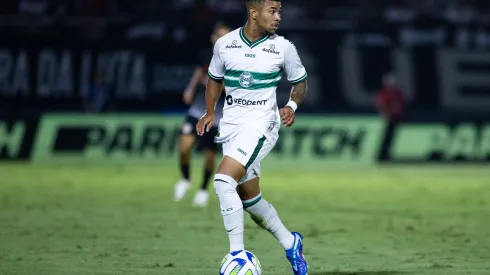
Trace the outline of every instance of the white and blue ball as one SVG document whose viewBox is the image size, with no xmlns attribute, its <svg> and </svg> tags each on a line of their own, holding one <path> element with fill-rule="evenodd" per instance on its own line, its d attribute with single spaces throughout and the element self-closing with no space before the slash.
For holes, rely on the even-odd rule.
<svg viewBox="0 0 490 275">
<path fill-rule="evenodd" d="M 259 261 L 257 257 L 252 253 L 248 251 L 244 250 L 239 251 L 231 252 L 224 257 L 221 263 L 220 270 L 220 275 L 261 275 L 261 266 Z"/>
</svg>

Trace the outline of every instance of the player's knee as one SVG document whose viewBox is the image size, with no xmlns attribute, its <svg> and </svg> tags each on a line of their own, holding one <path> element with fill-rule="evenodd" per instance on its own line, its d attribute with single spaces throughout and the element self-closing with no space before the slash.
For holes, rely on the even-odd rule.
<svg viewBox="0 0 490 275">
<path fill-rule="evenodd" d="M 190 155 L 189 149 L 188 151 L 185 147 L 182 147 L 182 145 L 179 149 L 179 153 L 181 157 L 189 157 Z"/>
<path fill-rule="evenodd" d="M 214 186 L 218 197 L 220 202 L 221 213 L 223 216 L 232 214 L 241 209 L 243 209 L 241 201 L 239 196 L 236 190 L 237 184 L 235 180 L 231 177 L 227 175 L 223 174 L 216 174 L 214 178 Z"/>
<path fill-rule="evenodd" d="M 233 178 L 227 175 L 223 174 L 216 174 L 214 178 L 214 185 L 216 192 L 218 196 L 227 194 L 232 193 L 236 193 L 236 188 L 238 184 L 236 182 Z"/>
</svg>

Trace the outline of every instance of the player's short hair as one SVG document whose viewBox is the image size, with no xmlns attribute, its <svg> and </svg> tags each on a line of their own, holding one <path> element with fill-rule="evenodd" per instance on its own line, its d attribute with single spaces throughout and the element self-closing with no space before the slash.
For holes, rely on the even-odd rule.
<svg viewBox="0 0 490 275">
<path fill-rule="evenodd" d="M 247 6 L 254 5 L 259 5 L 263 4 L 266 0 L 246 0 L 246 4 Z M 281 2 L 281 0 L 269 0 L 272 1 Z"/>
</svg>

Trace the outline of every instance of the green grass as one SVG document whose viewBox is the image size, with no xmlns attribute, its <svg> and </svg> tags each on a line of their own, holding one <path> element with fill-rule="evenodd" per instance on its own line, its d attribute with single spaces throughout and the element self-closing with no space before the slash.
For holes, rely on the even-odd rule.
<svg viewBox="0 0 490 275">
<path fill-rule="evenodd" d="M 228 243 L 216 197 L 212 195 L 209 207 L 205 209 L 196 209 L 191 206 L 192 193 L 181 203 L 170 201 L 173 185 L 178 178 L 177 168 L 168 163 L 160 165 L 94 166 L 0 165 L 0 274 L 58 275 L 75 274 L 83 275 L 96 274 L 218 274 L 219 263 L 227 252 Z M 281 218 L 289 229 L 300 231 L 305 237 L 305 255 L 309 261 L 311 275 L 344 274 L 378 275 L 401 274 L 490 274 L 490 168 L 482 166 L 382 167 L 362 168 L 345 166 L 319 169 L 311 168 L 303 167 L 283 167 L 263 168 L 262 189 L 264 197 L 275 205 Z M 292 273 L 283 251 L 272 236 L 260 229 L 247 217 L 246 222 L 246 248 L 256 254 L 262 263 L 264 275 Z M 198 167 L 194 167 L 195 180 L 200 180 Z"/>
</svg>

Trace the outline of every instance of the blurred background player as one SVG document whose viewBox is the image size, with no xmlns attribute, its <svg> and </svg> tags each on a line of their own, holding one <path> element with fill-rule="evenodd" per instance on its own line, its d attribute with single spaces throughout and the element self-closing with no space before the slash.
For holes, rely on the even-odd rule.
<svg viewBox="0 0 490 275">
<path fill-rule="evenodd" d="M 190 169 L 192 150 L 197 140 L 199 147 L 203 149 L 205 160 L 202 183 L 193 200 L 193 205 L 203 207 L 207 205 L 209 195 L 207 191 L 208 184 L 211 176 L 214 172 L 215 166 L 215 157 L 219 146 L 213 141 L 218 132 L 217 126 L 213 127 L 211 131 L 202 136 L 197 136 L 195 128 L 198 121 L 205 112 L 206 108 L 205 95 L 206 84 L 208 80 L 208 76 L 207 72 L 212 55 L 212 48 L 203 51 L 200 57 L 201 63 L 195 70 L 193 75 L 183 95 L 183 99 L 186 104 L 190 105 L 185 122 L 182 127 L 179 141 L 179 150 L 180 154 L 179 163 L 182 178 L 175 184 L 174 197 L 174 201 L 180 201 L 185 195 L 191 185 Z M 219 21 L 215 26 L 211 38 L 211 42 L 213 46 L 219 38 L 231 31 L 231 27 Z M 216 107 L 216 121 L 221 120 L 224 101 L 224 97 L 221 97 Z"/>
<path fill-rule="evenodd" d="M 396 79 L 392 73 L 388 73 L 382 76 L 382 87 L 378 92 L 376 96 L 376 105 L 379 113 L 386 121 L 386 125 L 384 139 L 379 157 L 384 160 L 388 159 L 391 148 L 392 141 L 397 125 L 405 118 L 407 106 L 407 99 L 402 89 L 397 86 Z"/>
<path fill-rule="evenodd" d="M 376 103 L 377 108 L 379 113 L 391 124 L 395 124 L 403 119 L 405 113 L 407 100 L 405 95 L 401 89 L 397 86 L 396 79 L 392 73 L 388 73 L 383 76 L 382 81 L 382 87 L 377 94 Z"/>
<path fill-rule="evenodd" d="M 98 71 L 94 77 L 92 84 L 85 90 L 83 96 L 85 112 L 90 113 L 102 113 L 107 112 L 115 106 L 111 106 L 111 88 L 107 83 L 105 74 L 101 71 Z"/>
</svg>

